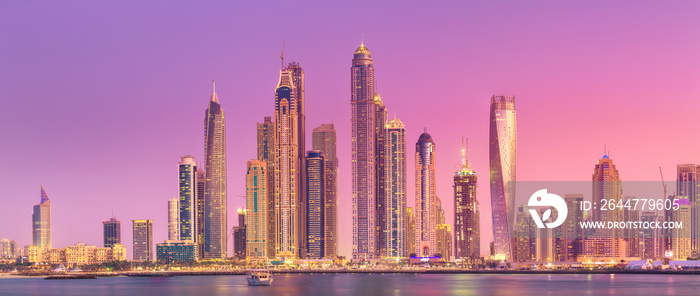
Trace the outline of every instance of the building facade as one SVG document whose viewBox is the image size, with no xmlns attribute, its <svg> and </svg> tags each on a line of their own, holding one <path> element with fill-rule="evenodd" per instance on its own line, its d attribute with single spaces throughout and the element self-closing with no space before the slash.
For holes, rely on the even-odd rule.
<svg viewBox="0 0 700 296">
<path fill-rule="evenodd" d="M 209 259 L 225 259 L 227 255 L 227 189 L 226 184 L 227 180 L 226 143 L 225 113 L 221 106 L 213 84 L 213 90 L 205 116 L 205 167 L 206 173 L 204 211 L 204 258 Z"/>
<path fill-rule="evenodd" d="M 338 238 L 338 201 L 337 197 L 338 179 L 338 160 L 336 150 L 336 133 L 334 128 L 334 124 L 323 124 L 313 130 L 312 139 L 313 137 L 313 150 L 318 150 L 323 154 L 324 180 L 324 189 L 325 193 L 324 200 L 324 258 L 333 259 L 337 257 L 338 251 L 338 247 L 337 242 Z"/>
<path fill-rule="evenodd" d="M 33 236 L 33 245 L 43 249 L 52 249 L 52 239 L 51 216 L 51 202 L 42 185 L 41 187 L 41 199 L 39 204 L 34 205 L 33 210 L 32 224 Z"/>
<path fill-rule="evenodd" d="M 259 160 L 251 160 L 247 162 L 246 185 L 246 206 L 247 210 L 246 217 L 246 260 L 263 261 L 268 258 L 268 212 L 268 189 L 269 181 L 268 183 L 269 172 L 267 166 L 267 162 Z"/>
<path fill-rule="evenodd" d="M 133 226 L 133 261 L 151 261 L 153 257 L 153 235 L 152 228 L 153 220 L 132 220 Z"/>
<path fill-rule="evenodd" d="M 517 132 L 516 123 L 515 96 L 492 96 L 490 107 L 489 150 L 490 186 L 493 233 L 496 256 L 506 260 L 512 260 L 512 241 L 513 221 L 515 213 L 515 197 Z"/>
<path fill-rule="evenodd" d="M 175 197 L 168 200 L 168 240 L 179 240 L 180 230 L 179 219 L 180 207 L 179 202 L 179 198 Z"/>
<path fill-rule="evenodd" d="M 276 258 L 276 236 L 277 238 L 275 195 L 274 196 L 275 180 L 275 166 L 276 140 L 275 131 L 276 127 L 270 116 L 266 116 L 263 123 L 257 123 L 257 159 L 266 163 L 268 172 L 267 175 L 267 207 L 266 205 L 267 213 L 267 256 L 270 258 Z"/>
<path fill-rule="evenodd" d="M 181 157 L 181 161 L 178 163 L 179 195 L 179 207 L 178 211 L 179 217 L 178 222 L 179 226 L 178 233 L 178 239 L 183 240 L 189 240 L 197 243 L 197 223 L 196 219 L 197 209 L 197 181 L 196 177 L 197 171 L 197 165 L 194 160 L 194 156 L 187 155 Z"/>
<path fill-rule="evenodd" d="M 415 236 L 415 254 L 420 257 L 431 257 L 437 255 L 436 242 L 437 212 L 438 200 L 436 194 L 436 167 L 435 144 L 431 136 L 425 131 L 419 138 L 416 144 L 415 161 L 415 221 L 416 225 Z"/>
<path fill-rule="evenodd" d="M 120 221 L 113 217 L 108 220 L 103 222 L 103 227 L 104 247 L 108 248 L 112 247 L 116 244 L 121 244 L 121 225 Z"/>
<path fill-rule="evenodd" d="M 477 177 L 475 172 L 469 169 L 467 157 L 466 144 L 462 151 L 463 158 L 461 170 L 456 171 L 453 179 L 454 199 L 454 233 L 455 242 L 454 246 L 455 258 L 460 258 L 474 261 L 480 257 L 480 222 L 479 203 L 477 199 Z"/>
<path fill-rule="evenodd" d="M 234 257 L 241 259 L 246 259 L 247 245 L 247 227 L 246 223 L 247 209 L 237 209 L 238 217 L 238 226 L 232 228 L 231 234 L 234 244 L 233 246 L 234 250 Z"/>
<path fill-rule="evenodd" d="M 324 157 L 321 151 L 315 150 L 307 151 L 306 162 L 306 203 L 306 244 L 307 248 L 306 253 L 308 259 L 320 259 L 325 258 L 325 192 L 325 180 Z"/>
<path fill-rule="evenodd" d="M 386 130 L 384 134 L 383 172 L 385 176 L 384 185 L 385 193 L 383 196 L 383 217 L 380 229 L 380 233 L 384 238 L 378 241 L 383 244 L 381 256 L 386 257 L 406 257 L 406 201 L 406 132 L 404 124 L 397 118 L 392 118 L 386 125 Z"/>
<path fill-rule="evenodd" d="M 697 188 L 700 186 L 700 165 L 692 164 L 679 164 L 677 167 L 677 171 L 676 194 L 679 196 L 687 196 L 691 209 L 691 222 L 690 226 L 691 236 L 691 254 L 700 254 L 700 189 Z"/>
<path fill-rule="evenodd" d="M 199 245 L 189 240 L 167 240 L 163 243 L 156 244 L 156 249 L 157 261 L 168 264 L 174 262 L 189 262 L 196 261 L 199 253 L 197 249 Z"/>
</svg>

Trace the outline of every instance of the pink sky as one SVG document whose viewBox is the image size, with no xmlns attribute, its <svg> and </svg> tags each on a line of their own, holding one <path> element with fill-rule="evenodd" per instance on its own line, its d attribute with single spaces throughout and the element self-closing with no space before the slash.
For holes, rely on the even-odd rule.
<svg viewBox="0 0 700 296">
<path fill-rule="evenodd" d="M 589 180 L 606 144 L 624 180 L 659 180 L 658 167 L 662 165 L 667 180 L 674 180 L 676 163 L 700 163 L 699 121 L 700 91 L 700 1 L 499 1 L 495 3 L 456 2 L 436 5 L 366 1 L 344 3 L 275 1 L 271 3 L 214 2 L 208 3 L 70 1 L 59 4 L 47 1 L 4 1 L 0 5 L 0 154 L 4 157 L 0 182 L 0 236 L 31 245 L 31 210 L 40 199 L 39 186 L 43 184 L 53 203 L 53 246 L 62 247 L 79 242 L 102 246 L 102 221 L 114 215 L 122 221 L 122 238 L 131 255 L 131 219 L 154 219 L 154 242 L 162 242 L 167 236 L 167 200 L 177 194 L 177 163 L 181 155 L 192 154 L 201 162 L 203 155 L 203 117 L 211 91 L 211 80 L 216 78 L 218 97 L 227 114 L 229 228 L 236 225 L 235 209 L 243 206 L 245 162 L 256 156 L 255 123 L 274 113 L 273 89 L 277 83 L 282 40 L 286 39 L 286 60 L 299 62 L 306 72 L 308 148 L 313 127 L 334 121 L 338 137 L 340 209 L 340 255 L 351 255 L 350 112 L 350 70 L 352 55 L 362 35 L 374 58 L 378 88 L 391 116 L 395 114 L 406 124 L 408 139 L 408 205 L 414 205 L 413 153 L 418 136 L 426 126 L 436 143 L 438 170 L 437 186 L 450 224 L 453 218 L 452 176 L 460 161 L 460 137 L 469 137 L 470 160 L 479 177 L 478 197 L 481 203 L 482 253 L 486 254 L 492 237 L 488 177 L 488 99 L 495 94 L 516 95 L 518 115 L 518 180 Z"/>
</svg>

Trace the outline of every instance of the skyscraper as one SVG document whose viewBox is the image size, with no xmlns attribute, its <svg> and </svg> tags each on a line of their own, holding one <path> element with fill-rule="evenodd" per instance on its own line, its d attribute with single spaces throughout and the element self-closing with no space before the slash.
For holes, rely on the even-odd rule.
<svg viewBox="0 0 700 296">
<path fill-rule="evenodd" d="M 267 188 L 267 216 L 267 256 L 270 258 L 276 258 L 276 233 L 277 229 L 276 224 L 276 213 L 274 189 L 275 187 L 275 151 L 277 147 L 275 143 L 275 125 L 269 116 L 266 116 L 263 123 L 257 123 L 257 159 L 266 163 L 266 166 L 268 171 L 266 180 L 268 181 Z"/>
<path fill-rule="evenodd" d="M 472 261 L 480 257 L 480 235 L 479 204 L 476 193 L 477 185 L 477 177 L 475 172 L 469 169 L 467 157 L 467 149 L 466 145 L 462 150 L 463 157 L 461 170 L 456 171 L 453 179 L 454 183 L 454 194 L 455 198 L 454 217 L 454 224 L 455 242 L 454 249 L 456 258 L 463 258 Z"/>
<path fill-rule="evenodd" d="M 153 243 L 152 220 L 132 220 L 133 226 L 133 261 L 151 261 L 153 257 Z"/>
<path fill-rule="evenodd" d="M 168 240 L 180 240 L 179 235 L 180 235 L 179 216 L 180 208 L 179 204 L 179 200 L 176 196 L 168 200 Z"/>
<path fill-rule="evenodd" d="M 226 174 L 227 162 L 226 164 L 225 113 L 220 104 L 213 83 L 213 92 L 210 99 L 208 108 L 205 113 L 205 159 L 206 179 L 205 184 L 204 239 L 204 257 L 208 259 L 222 259 L 227 257 L 227 204 L 226 183 L 227 179 Z"/>
<path fill-rule="evenodd" d="M 306 216 L 301 213 L 306 213 L 306 192 L 305 185 L 306 187 L 305 150 L 306 152 L 305 143 L 305 78 L 304 71 L 297 62 L 292 62 L 287 65 L 287 69 L 290 73 L 292 82 L 296 93 L 297 133 L 296 138 L 298 150 L 297 159 L 299 175 L 297 181 L 299 190 L 297 199 L 298 211 L 297 217 L 298 221 L 297 226 L 297 256 L 300 258 L 306 258 L 306 221 L 305 223 Z"/>
<path fill-rule="evenodd" d="M 108 220 L 102 222 L 103 224 L 104 248 L 110 248 L 117 244 L 121 244 L 121 225 L 120 221 L 113 217 Z"/>
<path fill-rule="evenodd" d="M 672 221 L 682 223 L 683 227 L 681 228 L 674 228 L 671 230 L 672 238 L 672 245 L 673 257 L 677 260 L 685 260 L 692 255 L 691 248 L 691 237 L 692 227 L 687 227 L 685 226 L 691 224 L 691 213 L 692 209 L 691 204 L 688 198 L 684 196 L 678 196 L 677 203 L 679 205 L 678 210 L 672 211 Z"/>
<path fill-rule="evenodd" d="M 381 234 L 384 238 L 380 241 L 386 244 L 381 249 L 386 251 L 381 256 L 388 257 L 405 257 L 406 255 L 406 193 L 406 132 L 404 124 L 397 118 L 392 118 L 386 125 L 386 130 L 384 135 L 385 149 L 383 158 L 384 164 L 383 168 L 385 175 L 385 190 L 383 206 L 384 225 Z"/>
<path fill-rule="evenodd" d="M 205 211 L 205 185 L 206 183 L 205 170 L 201 167 L 197 169 L 196 176 L 196 214 L 195 218 L 196 224 L 195 228 L 196 236 L 196 241 L 198 245 L 197 252 L 198 250 L 198 258 L 204 258 L 204 233 Z"/>
<path fill-rule="evenodd" d="M 583 230 L 579 224 L 583 219 L 584 214 L 580 204 L 583 202 L 583 194 L 565 194 L 565 201 L 568 209 L 567 218 L 562 226 L 561 226 L 565 241 L 564 245 L 565 249 L 563 253 L 563 261 L 575 262 L 578 256 L 583 254 Z"/>
<path fill-rule="evenodd" d="M 39 204 L 34 205 L 33 212 L 33 223 L 32 227 L 33 231 L 33 246 L 37 246 L 41 249 L 51 249 L 52 247 L 51 211 L 51 202 L 42 185 L 41 187 L 41 199 Z"/>
<path fill-rule="evenodd" d="M 246 259 L 247 247 L 247 227 L 246 223 L 247 209 L 237 209 L 238 217 L 238 226 L 233 227 L 231 232 L 234 244 L 234 257 L 241 259 Z"/>
<path fill-rule="evenodd" d="M 338 161 L 336 151 L 336 133 L 334 128 L 334 124 L 323 124 L 313 130 L 313 149 L 321 151 L 324 156 L 324 188 L 325 192 L 324 219 L 324 254 L 326 258 L 335 259 L 337 255 L 337 245 L 338 225 L 337 210 L 338 206 L 337 193 L 337 184 L 338 172 L 337 174 Z"/>
<path fill-rule="evenodd" d="M 376 204 L 375 196 L 376 192 L 375 136 L 376 132 L 375 107 L 375 84 L 373 62 L 370 51 L 362 44 L 356 50 L 352 61 L 351 74 L 352 140 L 352 170 L 353 228 L 353 260 L 374 259 L 376 256 L 376 218 L 375 214 Z"/>
<path fill-rule="evenodd" d="M 374 102 L 375 122 L 375 158 L 374 163 L 376 167 L 375 172 L 375 220 L 375 233 L 376 237 L 375 239 L 376 253 L 380 258 L 387 257 L 387 238 L 386 233 L 389 229 L 387 213 L 386 187 L 388 186 L 386 178 L 385 162 L 386 156 L 386 135 L 387 109 L 379 93 L 375 92 Z"/>
<path fill-rule="evenodd" d="M 691 234 L 691 253 L 697 254 L 700 253 L 700 191 L 697 186 L 700 186 L 700 165 L 692 164 L 679 164 L 677 167 L 677 187 L 676 191 L 678 196 L 683 196 L 687 197 L 690 204 L 691 212 L 691 224 L 690 228 Z"/>
<path fill-rule="evenodd" d="M 306 224 L 307 244 L 306 242 L 307 249 L 306 253 L 309 259 L 320 259 L 325 257 L 325 221 L 324 217 L 325 211 L 325 180 L 324 157 L 321 151 L 315 150 L 307 151 L 306 164 L 306 176 L 307 180 L 306 189 Z"/>
<path fill-rule="evenodd" d="M 415 217 L 413 209 L 414 208 L 408 207 L 406 208 L 405 225 L 406 232 L 405 249 L 406 249 L 405 254 L 406 257 L 410 257 L 412 253 L 415 254 Z"/>
<path fill-rule="evenodd" d="M 425 131 L 419 138 L 416 144 L 415 161 L 415 219 L 416 223 L 415 238 L 415 253 L 421 257 L 435 256 L 437 254 L 436 243 L 437 212 L 436 179 L 436 167 L 435 144 L 431 136 Z"/>
<path fill-rule="evenodd" d="M 592 177 L 593 185 L 592 200 L 594 204 L 603 205 L 602 200 L 613 200 L 617 201 L 622 200 L 622 189 L 620 175 L 613 162 L 606 154 L 596 163 Z M 615 257 L 621 256 L 619 251 L 621 232 L 619 229 L 596 229 L 591 236 L 587 237 L 584 242 L 584 254 L 590 256 Z M 618 208 L 601 211 L 601 205 L 592 209 L 592 221 L 622 221 L 622 211 Z"/>
<path fill-rule="evenodd" d="M 513 227 L 516 172 L 516 121 L 515 96 L 492 96 L 490 108 L 489 151 L 491 205 L 492 213 L 494 244 L 496 255 L 506 260 L 512 260 L 512 247 L 511 238 Z"/>
<path fill-rule="evenodd" d="M 251 160 L 247 162 L 246 185 L 246 206 L 247 210 L 246 221 L 246 259 L 256 261 L 265 261 L 268 257 L 268 236 L 267 232 L 268 214 L 268 183 L 269 172 L 265 161 L 257 160 Z"/>
<path fill-rule="evenodd" d="M 301 161 L 299 142 L 300 135 L 298 114 L 300 102 L 297 97 L 299 93 L 293 74 L 295 70 L 288 67 L 280 71 L 280 77 L 275 92 L 275 134 L 276 138 L 275 161 L 274 165 L 275 171 L 274 191 L 275 197 L 276 253 L 276 257 L 295 258 L 299 257 L 300 237 L 301 232 L 299 223 L 303 222 L 299 218 L 302 186 Z"/>
<path fill-rule="evenodd" d="M 197 204 L 197 200 L 196 195 L 197 191 L 196 184 L 196 179 L 197 165 L 194 160 L 194 156 L 187 155 L 181 157 L 181 161 L 178 163 L 179 179 L 179 227 L 178 231 L 180 240 L 189 240 L 197 242 L 196 216 Z"/>
</svg>

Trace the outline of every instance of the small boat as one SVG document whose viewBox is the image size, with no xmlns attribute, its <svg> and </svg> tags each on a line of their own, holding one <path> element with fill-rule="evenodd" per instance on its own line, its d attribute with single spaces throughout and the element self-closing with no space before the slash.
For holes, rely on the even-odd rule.
<svg viewBox="0 0 700 296">
<path fill-rule="evenodd" d="M 250 286 L 271 286 L 273 279 L 272 275 L 268 270 L 260 269 L 256 269 L 248 271 L 246 278 Z"/>
</svg>

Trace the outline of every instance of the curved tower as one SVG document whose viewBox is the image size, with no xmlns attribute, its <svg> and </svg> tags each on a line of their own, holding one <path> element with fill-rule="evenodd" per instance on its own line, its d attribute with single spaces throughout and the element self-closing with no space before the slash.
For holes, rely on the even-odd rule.
<svg viewBox="0 0 700 296">
<path fill-rule="evenodd" d="M 376 255 L 375 198 L 376 189 L 375 138 L 375 83 L 373 63 L 370 51 L 362 44 L 355 50 L 351 70 L 351 82 L 352 132 L 352 189 L 353 211 L 353 260 L 374 259 Z"/>
<path fill-rule="evenodd" d="M 515 96 L 492 96 L 490 108 L 489 149 L 490 183 L 491 203 L 495 252 L 498 258 L 504 260 L 512 260 L 512 246 L 511 239 L 514 217 L 514 207 L 516 172 L 516 125 Z"/>
<path fill-rule="evenodd" d="M 213 84 L 213 90 L 205 116 L 205 168 L 206 172 L 204 210 L 205 217 L 204 222 L 204 256 L 208 259 L 223 259 L 227 257 L 227 206 L 226 183 L 227 179 L 226 166 L 225 113 L 220 104 Z"/>
<path fill-rule="evenodd" d="M 419 257 L 427 257 L 437 255 L 436 242 L 436 233 L 437 221 L 436 213 L 438 204 L 438 200 L 436 194 L 436 167 L 435 144 L 430 134 L 424 132 L 419 138 L 416 144 L 415 163 L 415 228 L 415 254 Z"/>
</svg>

